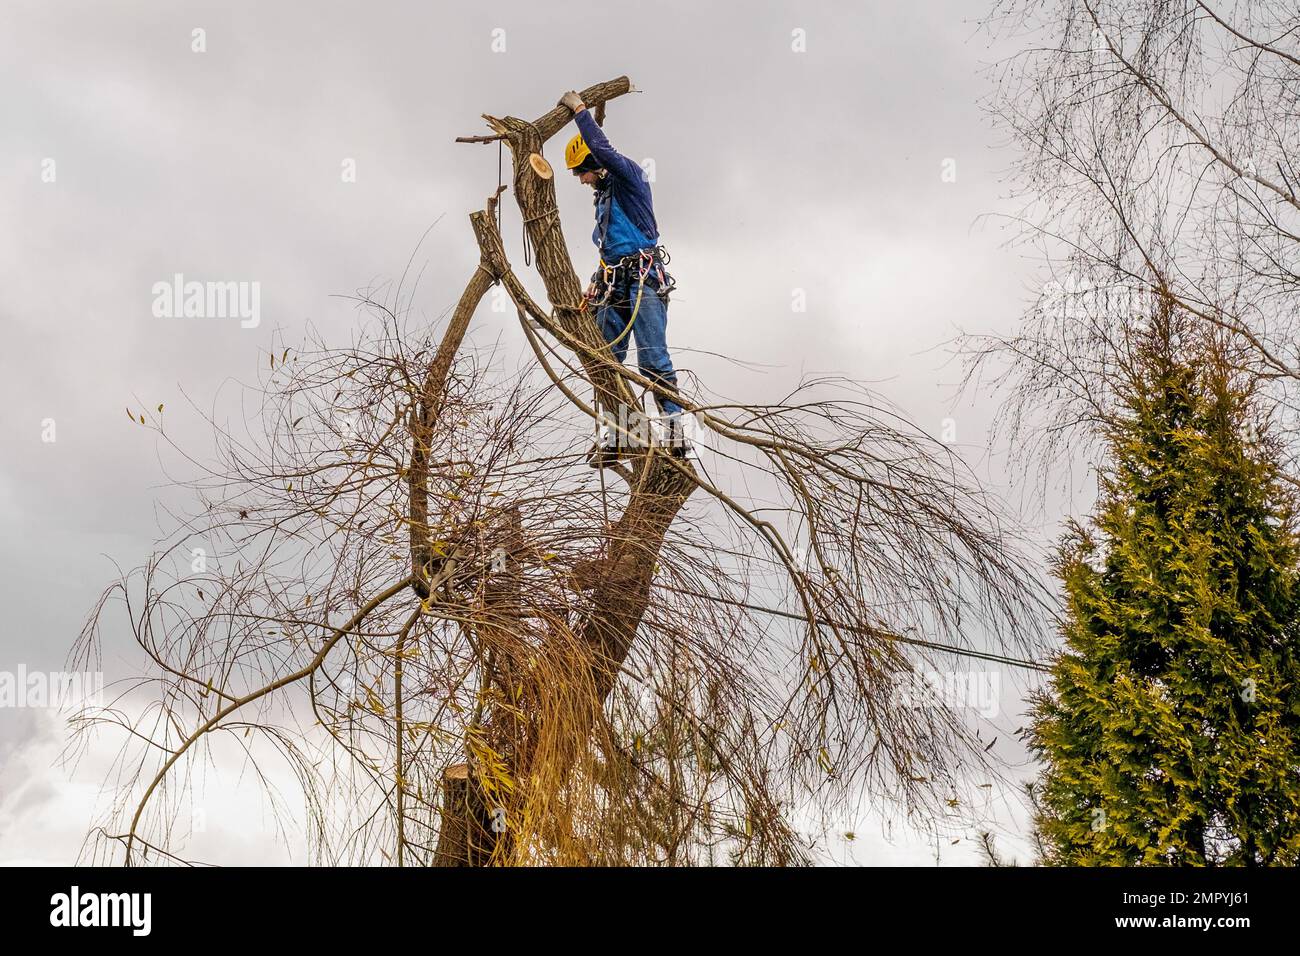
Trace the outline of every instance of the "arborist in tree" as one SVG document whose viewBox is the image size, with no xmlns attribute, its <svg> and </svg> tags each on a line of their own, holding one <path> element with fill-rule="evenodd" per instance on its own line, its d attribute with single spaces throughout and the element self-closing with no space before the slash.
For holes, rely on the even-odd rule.
<svg viewBox="0 0 1300 956">
<path fill-rule="evenodd" d="M 667 303 L 675 282 L 664 269 L 669 257 L 658 243 L 659 237 L 648 180 L 639 164 L 614 150 L 577 92 L 569 91 L 558 103 L 573 111 L 580 132 L 566 145 L 566 165 L 583 184 L 593 186 L 596 221 L 593 239 L 599 250 L 600 265 L 587 292 L 588 301 L 597 307 L 596 321 L 618 362 L 624 362 L 630 337 L 635 337 L 639 369 L 644 377 L 660 386 L 655 392 L 656 403 L 667 423 L 668 447 L 676 458 L 691 454 L 682 419 L 682 408 L 673 398 L 677 393 L 677 377 L 666 344 Z M 606 428 L 588 462 L 596 468 L 617 462 L 620 440 L 619 430 Z"/>
</svg>

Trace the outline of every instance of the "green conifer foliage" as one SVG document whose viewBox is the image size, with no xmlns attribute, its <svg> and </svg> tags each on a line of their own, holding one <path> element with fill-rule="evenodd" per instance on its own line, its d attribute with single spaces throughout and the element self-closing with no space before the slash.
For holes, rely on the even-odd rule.
<svg viewBox="0 0 1300 956">
<path fill-rule="evenodd" d="M 1155 319 L 1133 344 L 1115 388 L 1116 409 L 1104 425 L 1099 499 L 1088 527 L 1072 521 L 1052 568 L 1064 587 L 1063 650 L 1055 662 L 1049 689 L 1034 697 L 1028 741 L 1046 767 L 1030 790 L 1037 811 L 1035 825 L 1043 863 L 1069 865 L 1295 865 L 1300 862 L 1300 601 L 1295 498 L 1256 422 L 1259 412 L 1251 392 L 1213 341 L 1190 343 L 1186 321 L 1168 311 Z"/>
</svg>

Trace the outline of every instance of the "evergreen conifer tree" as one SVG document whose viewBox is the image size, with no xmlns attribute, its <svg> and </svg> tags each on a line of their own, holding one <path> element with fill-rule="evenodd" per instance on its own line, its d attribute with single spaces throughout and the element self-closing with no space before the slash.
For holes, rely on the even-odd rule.
<svg viewBox="0 0 1300 956">
<path fill-rule="evenodd" d="M 1030 790 L 1036 810 L 1035 831 L 1044 863 L 1070 865 L 1294 865 L 1300 862 L 1300 595 L 1295 498 L 1282 475 L 1251 389 L 1212 339 L 1191 343 L 1187 318 L 1166 309 L 1133 341 L 1114 384 L 1115 406 L 1103 425 L 1099 499 L 1088 527 L 1072 521 L 1052 568 L 1065 590 L 1064 649 L 1055 661 L 1049 688 L 1034 696 L 1027 741 L 1046 766 Z"/>
</svg>

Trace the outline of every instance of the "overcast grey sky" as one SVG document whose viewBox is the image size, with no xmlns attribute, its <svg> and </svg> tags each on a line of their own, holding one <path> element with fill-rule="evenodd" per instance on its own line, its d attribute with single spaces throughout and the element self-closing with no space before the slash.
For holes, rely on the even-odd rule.
<svg viewBox="0 0 1300 956">
<path fill-rule="evenodd" d="M 773 397 L 807 373 L 840 373 L 871 383 L 932 435 L 952 416 L 960 443 L 995 488 L 1006 480 L 980 453 L 992 403 L 974 396 L 955 401 L 956 370 L 939 347 L 958 330 L 1010 329 L 1042 276 L 1003 245 L 1007 233 L 975 222 L 982 213 L 1011 212 L 1001 171 L 1011 162 L 979 109 L 982 64 L 1001 54 L 976 27 L 984 2 L 582 3 L 88 2 L 4 0 L 0 42 L 0 317 L 6 337 L 0 389 L 0 595 L 8 612 L 0 641 L 0 671 L 58 669 L 101 588 L 147 556 L 160 527 L 154 508 L 164 481 L 153 435 L 128 423 L 123 408 L 167 404 L 169 433 L 202 446 L 202 422 L 186 409 L 182 390 L 204 407 L 227 380 L 251 380 L 277 328 L 292 342 L 310 320 L 329 342 L 348 342 L 358 314 L 336 297 L 400 275 L 422 234 L 436 221 L 416 260 L 425 270 L 414 309 L 432 322 L 453 304 L 478 256 L 465 220 L 496 184 L 496 148 L 455 144 L 455 136 L 485 132 L 480 113 L 538 116 L 564 91 L 627 74 L 641 91 L 612 103 L 605 128 L 614 146 L 636 159 L 654 159 L 656 212 L 680 288 L 670 312 L 669 345 L 714 391 L 738 398 Z M 0 708 L 0 861 L 71 862 L 81 842 L 104 764 L 92 754 L 75 774 L 50 766 L 63 732 L 47 713 Z M 155 318 L 151 286 L 177 272 L 189 279 L 259 281 L 261 325 L 242 329 L 238 320 Z M 254 803 L 209 824 L 225 862 L 281 861 Z M 935 850 L 920 836 L 858 824 L 859 842 L 832 855 L 848 861 L 933 863 Z M 580 272 L 590 263 L 590 193 L 565 178 L 558 187 L 569 242 Z M 516 321 L 482 306 L 474 321 L 473 340 L 520 346 Z M 123 641 L 103 661 L 108 676 L 137 662 Z M 518 261 L 518 212 L 507 203 L 504 232 Z M 941 848 L 943 863 L 974 860 L 966 842 Z M 1008 690 L 1006 723 L 1017 727 L 1019 690 Z M 793 289 L 806 291 L 807 312 L 791 313 Z M 206 31 L 206 52 L 191 51 L 193 29 Z M 1021 827 L 1017 811 L 999 811 L 1002 826 Z M 806 53 L 792 50 L 793 30 L 806 31 Z M 354 159 L 357 181 L 344 183 L 339 170 Z M 54 419 L 57 441 L 41 440 L 48 419 Z M 568 131 L 547 147 L 554 163 Z M 504 52 L 492 50 L 496 30 L 504 30 Z M 741 369 L 712 352 L 754 363 Z"/>
</svg>

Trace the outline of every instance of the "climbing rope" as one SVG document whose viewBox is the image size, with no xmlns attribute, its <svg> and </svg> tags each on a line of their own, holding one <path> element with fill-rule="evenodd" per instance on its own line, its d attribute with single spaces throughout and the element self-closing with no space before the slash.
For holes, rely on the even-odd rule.
<svg viewBox="0 0 1300 956">
<path fill-rule="evenodd" d="M 528 224 L 548 216 L 551 217 L 551 222 L 539 238 L 539 242 L 545 239 L 558 220 L 558 208 L 553 206 L 534 216 L 522 220 L 522 240 L 525 265 L 531 265 L 532 250 L 535 248 L 535 244 L 531 242 L 527 228 Z"/>
<path fill-rule="evenodd" d="M 601 441 L 601 427 L 602 407 L 599 401 L 599 389 L 593 389 L 593 405 L 597 412 L 595 420 L 596 432 L 595 440 L 596 444 L 595 454 L 600 455 L 604 452 Z M 602 513 L 604 523 L 603 527 L 607 529 L 610 524 L 604 468 L 600 466 L 598 470 L 601 493 Z"/>
<path fill-rule="evenodd" d="M 632 313 L 623 331 L 613 340 L 608 343 L 612 350 L 631 330 L 638 314 L 644 287 L 644 273 L 639 277 L 637 294 Z"/>
</svg>

